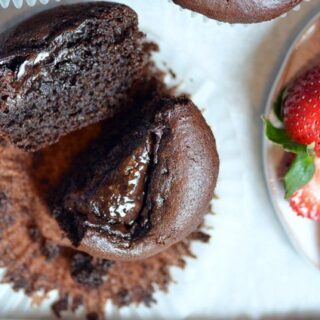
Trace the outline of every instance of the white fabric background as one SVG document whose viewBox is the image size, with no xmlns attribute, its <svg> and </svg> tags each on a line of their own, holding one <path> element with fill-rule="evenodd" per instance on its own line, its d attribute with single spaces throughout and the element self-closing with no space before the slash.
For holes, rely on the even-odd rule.
<svg viewBox="0 0 320 320">
<path fill-rule="evenodd" d="M 263 111 L 263 101 L 286 48 L 301 24 L 313 11 L 320 10 L 320 1 L 304 2 L 299 11 L 293 11 L 286 17 L 269 22 L 250 26 L 219 24 L 214 21 L 204 22 L 201 16 L 182 10 L 165 0 L 120 0 L 136 9 L 140 17 L 141 27 L 160 43 L 161 53 L 156 57 L 160 61 L 164 61 L 178 73 L 178 79 L 184 79 L 181 89 L 194 93 L 194 100 L 205 109 L 205 116 L 215 132 L 222 160 L 222 170 L 217 194 L 220 198 L 214 204 L 216 215 L 208 219 L 208 224 L 214 228 L 208 232 L 213 236 L 210 245 L 195 244 L 194 249 L 200 259 L 189 260 L 185 272 L 174 268 L 173 275 L 177 282 L 171 286 L 168 294 L 160 293 L 156 295 L 158 302 L 152 309 L 130 307 L 119 312 L 108 306 L 112 318 L 177 319 L 320 319 L 320 272 L 309 265 L 294 251 L 287 239 L 270 205 L 263 179 L 261 159 L 261 130 L 260 115 Z M 41 309 L 29 308 L 29 300 L 24 298 L 22 293 L 13 294 L 7 286 L 1 286 L 0 291 L 0 318 L 47 318 L 50 314 L 47 303 Z M 21 12 L 14 9 L 0 10 L 0 29 L 13 23 L 12 18 Z"/>
</svg>

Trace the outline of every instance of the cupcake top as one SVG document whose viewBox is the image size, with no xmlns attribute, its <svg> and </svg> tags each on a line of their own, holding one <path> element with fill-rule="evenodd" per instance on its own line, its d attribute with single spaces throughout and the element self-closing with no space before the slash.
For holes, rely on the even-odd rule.
<svg viewBox="0 0 320 320">
<path fill-rule="evenodd" d="M 254 23 L 271 20 L 287 12 L 300 3 L 303 0 L 173 0 L 175 3 L 192 10 L 200 13 L 210 18 L 231 23 Z"/>
<path fill-rule="evenodd" d="M 110 23 L 114 28 L 122 24 L 126 27 L 137 23 L 137 14 L 130 8 L 121 4 L 101 1 L 92 3 L 80 3 L 69 5 L 64 5 L 47 10 L 34 15 L 30 18 L 11 28 L 0 35 L 0 59 L 9 59 L 17 55 L 26 56 L 34 53 L 38 53 L 52 44 L 52 40 L 60 41 L 59 36 L 66 32 L 65 37 L 69 33 L 77 30 L 81 24 L 90 21 L 102 19 L 108 19 Z M 78 34 L 82 31 L 78 29 Z"/>
</svg>

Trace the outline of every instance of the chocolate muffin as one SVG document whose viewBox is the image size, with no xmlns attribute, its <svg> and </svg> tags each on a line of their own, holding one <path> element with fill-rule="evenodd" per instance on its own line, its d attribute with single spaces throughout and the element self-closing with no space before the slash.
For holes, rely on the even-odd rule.
<svg viewBox="0 0 320 320">
<path fill-rule="evenodd" d="M 303 0 L 172 0 L 181 6 L 200 13 L 210 18 L 229 23 L 254 23 L 271 20 L 287 12 L 300 3 Z"/>
<path fill-rule="evenodd" d="M 0 37 L 0 135 L 17 146 L 28 151 L 34 151 L 57 141 L 61 136 L 92 123 L 111 117 L 128 106 L 128 101 L 138 79 L 142 78 L 150 56 L 144 49 L 143 41 L 144 36 L 138 29 L 138 21 L 136 13 L 126 5 L 104 2 L 92 2 L 58 7 L 36 15 L 4 33 Z"/>
<path fill-rule="evenodd" d="M 150 306 L 155 303 L 154 294 L 156 290 L 166 291 L 172 281 L 170 267 L 175 266 L 184 269 L 186 257 L 194 257 L 190 249 L 190 243 L 194 241 L 208 242 L 209 236 L 197 230 L 188 237 L 159 254 L 147 259 L 132 262 L 114 261 L 91 257 L 87 254 L 61 246 L 47 238 L 47 233 L 54 225 L 44 225 L 47 221 L 39 220 L 41 216 L 47 215 L 49 210 L 44 199 L 52 186 L 56 186 L 59 179 L 78 155 L 80 151 L 84 148 L 103 131 L 104 124 L 91 126 L 66 136 L 56 144 L 35 153 L 25 152 L 1 141 L 0 146 L 0 266 L 6 268 L 2 282 L 11 284 L 14 290 L 21 290 L 31 297 L 35 305 L 39 304 L 47 298 L 47 293 L 57 289 L 58 297 L 51 307 L 55 314 L 63 318 L 65 310 L 76 311 L 80 306 L 84 306 L 89 319 L 105 319 L 104 313 L 105 305 L 108 301 L 119 307 L 140 303 Z"/>
<path fill-rule="evenodd" d="M 219 161 L 214 138 L 199 110 L 195 107 L 191 100 L 185 97 L 177 98 L 168 97 L 156 102 L 132 116 L 127 116 L 128 123 L 117 123 L 114 135 L 108 129 L 108 135 L 97 141 L 86 151 L 74 165 L 74 170 L 64 178 L 63 184 L 59 186 L 52 202 L 52 212 L 74 247 L 93 256 L 115 260 L 130 260 L 143 259 L 161 252 L 177 242 L 185 238 L 199 227 L 212 199 L 219 169 Z"/>
</svg>

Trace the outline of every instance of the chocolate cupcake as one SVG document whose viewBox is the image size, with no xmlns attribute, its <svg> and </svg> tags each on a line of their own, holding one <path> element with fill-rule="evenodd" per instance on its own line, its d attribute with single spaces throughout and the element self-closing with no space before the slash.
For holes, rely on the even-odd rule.
<svg viewBox="0 0 320 320">
<path fill-rule="evenodd" d="M 200 13 L 210 18 L 229 23 L 254 23 L 271 20 L 287 12 L 299 4 L 303 0 L 172 0 L 177 4 L 183 7 Z"/>
<path fill-rule="evenodd" d="M 215 188 L 219 169 L 219 160 L 213 135 L 200 112 L 187 97 L 173 98 L 168 97 L 160 100 L 133 117 L 127 116 L 127 122 L 121 124 L 118 122 L 114 134 L 104 136 L 93 144 L 74 164 L 72 172 L 64 177 L 62 186 L 58 186 L 52 205 L 52 213 L 75 248 L 97 257 L 115 260 L 131 260 L 142 259 L 156 254 L 185 238 L 199 227 L 207 210 Z"/>
<path fill-rule="evenodd" d="M 44 199 L 51 188 L 57 185 L 57 182 L 82 149 L 89 145 L 103 130 L 103 123 L 86 128 L 62 138 L 59 143 L 33 154 L 25 152 L 1 141 L 0 146 L 0 266 L 7 268 L 2 282 L 11 284 L 14 290 L 22 290 L 38 304 L 45 300 L 47 293 L 53 290 L 58 290 L 58 298 L 52 305 L 53 312 L 58 316 L 63 317 L 65 310 L 76 311 L 80 306 L 84 306 L 89 319 L 104 319 L 104 312 L 105 304 L 109 301 L 118 307 L 141 303 L 150 306 L 155 303 L 154 294 L 156 290 L 166 291 L 172 281 L 170 267 L 175 266 L 184 269 L 186 257 L 193 257 L 189 244 L 194 241 L 208 242 L 209 236 L 198 230 L 166 250 L 152 257 L 138 261 L 126 262 L 94 258 L 89 255 L 58 244 L 48 238 L 48 232 L 57 227 L 52 219 L 51 224 L 40 218 L 48 215 L 49 210 Z"/>
<path fill-rule="evenodd" d="M 86 308 L 88 319 L 102 317 L 107 300 L 120 307 L 140 302 L 150 307 L 155 302 L 154 295 L 156 288 L 166 291 L 172 280 L 170 273 L 170 266 L 185 267 L 185 257 L 194 257 L 189 247 L 192 241 L 208 242 L 209 236 L 200 231 L 203 215 L 207 211 L 216 179 L 219 164 L 212 134 L 197 108 L 186 98 L 165 98 L 154 105 L 153 95 L 147 85 L 144 98 L 140 97 L 132 109 L 143 103 L 142 111 L 128 114 L 127 122 L 121 122 L 122 116 L 92 125 L 61 138 L 58 143 L 34 153 L 25 152 L 1 140 L 0 147 L 0 265 L 7 269 L 3 282 L 12 284 L 15 290 L 21 289 L 39 303 L 50 290 L 58 290 L 59 298 L 51 307 L 56 316 L 62 316 L 65 310 L 76 311 L 81 305 Z M 122 232 L 115 243 L 125 247 L 125 251 L 115 260 L 105 259 L 106 253 L 94 242 L 87 241 L 93 235 L 108 244 L 108 238 L 105 231 L 90 227 L 79 245 L 71 244 L 69 240 L 77 230 L 71 230 L 64 225 L 68 221 L 65 216 L 53 218 L 52 203 L 64 204 L 66 197 L 73 210 L 75 205 L 72 200 L 76 200 L 80 183 L 86 185 L 81 194 L 88 198 L 90 186 L 94 186 L 93 198 L 98 200 L 97 183 L 101 177 L 120 177 L 125 157 L 118 157 L 117 151 L 137 155 L 133 150 L 139 150 L 146 133 L 157 133 L 157 128 L 165 131 L 159 146 L 157 163 L 153 160 L 154 167 L 151 176 L 160 178 L 150 183 L 150 195 L 146 193 L 146 200 L 159 205 L 156 191 L 162 186 L 163 197 L 168 203 L 159 201 L 165 211 L 150 212 L 150 220 L 143 227 L 147 227 L 137 239 L 150 245 L 154 245 L 151 257 L 145 258 L 151 251 L 142 251 L 139 261 L 129 255 L 130 247 L 126 246 L 129 232 Z M 154 221 L 168 229 L 175 216 L 180 218 L 178 227 L 184 228 L 171 243 L 165 242 L 153 243 L 159 234 L 152 235 Z M 112 160 L 111 154 L 120 166 L 106 174 L 107 160 Z M 213 168 L 206 178 L 201 175 L 203 161 Z M 91 217 L 103 228 L 106 218 L 100 219 L 90 212 Z M 101 255 L 94 257 L 78 249 Z M 89 210 L 81 200 L 77 205 Z M 185 207 L 188 211 L 177 210 L 177 206 Z M 182 157 L 185 163 L 174 165 Z M 163 163 L 171 170 L 163 172 Z M 119 230 L 120 225 L 114 225 L 114 230 Z M 122 148 L 126 140 L 128 149 Z M 200 144 L 192 150 L 193 143 Z M 72 189 L 74 197 L 69 197 Z M 39 297 L 39 289 L 44 295 Z M 175 186 L 181 187 L 181 191 L 177 190 Z M 110 150 L 110 144 L 116 146 Z M 187 152 L 182 154 L 181 148 Z M 156 89 L 162 88 L 161 83 Z M 195 207 L 200 209 L 192 212 Z M 181 192 L 187 192 L 188 197 Z M 188 191 L 189 187 L 195 192 Z M 169 151 L 170 157 L 165 153 Z M 209 151 L 199 152 L 204 149 Z"/>
<path fill-rule="evenodd" d="M 114 115 L 128 105 L 128 100 L 137 80 L 142 77 L 148 58 L 143 46 L 144 35 L 138 30 L 138 21 L 136 13 L 126 5 L 104 2 L 97 2 L 63 6 L 39 14 L 0 35 L 0 135 L 17 146 L 29 151 L 34 151 L 57 141 L 62 136 L 70 132 Z"/>
</svg>

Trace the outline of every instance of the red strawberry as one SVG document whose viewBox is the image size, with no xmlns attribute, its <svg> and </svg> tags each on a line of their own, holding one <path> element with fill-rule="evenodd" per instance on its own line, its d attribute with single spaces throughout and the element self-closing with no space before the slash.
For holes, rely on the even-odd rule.
<svg viewBox="0 0 320 320">
<path fill-rule="evenodd" d="M 320 220 L 320 160 L 318 157 L 315 162 L 316 170 L 314 175 L 310 182 L 302 188 L 295 192 L 290 198 L 290 204 L 294 211 L 300 216 L 315 220 Z"/>
<path fill-rule="evenodd" d="M 283 105 L 283 111 L 284 125 L 288 133 L 294 141 L 301 144 L 308 145 L 314 142 L 316 154 L 320 157 L 320 66 L 316 66 L 308 71 L 297 79 L 291 86 L 289 86 L 284 98 Z"/>
</svg>

